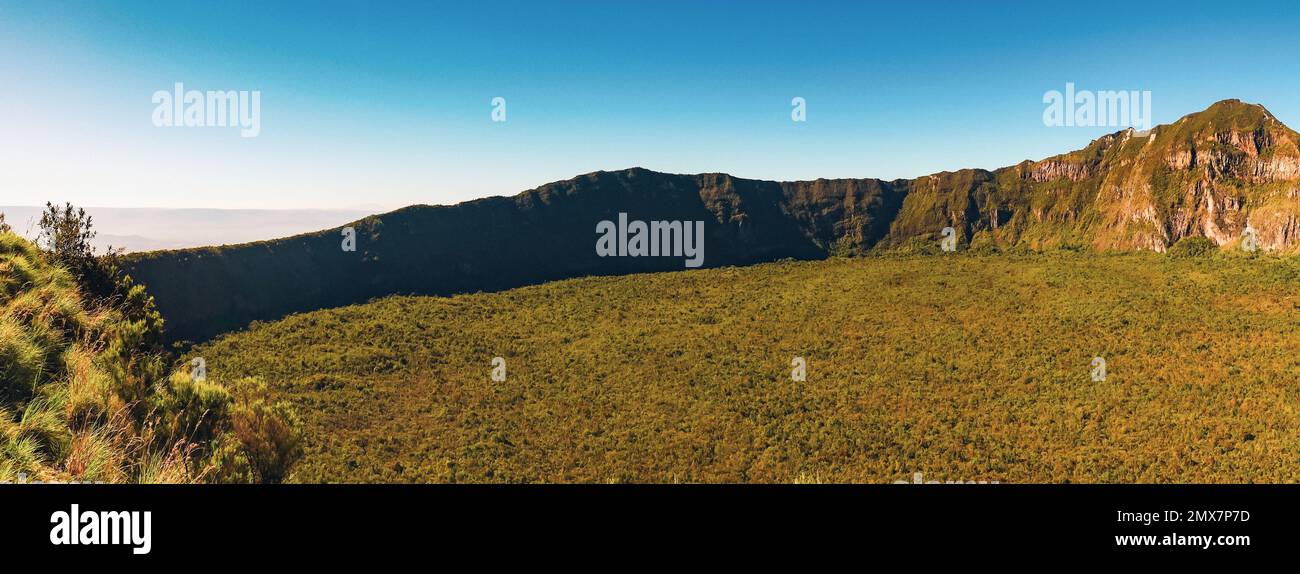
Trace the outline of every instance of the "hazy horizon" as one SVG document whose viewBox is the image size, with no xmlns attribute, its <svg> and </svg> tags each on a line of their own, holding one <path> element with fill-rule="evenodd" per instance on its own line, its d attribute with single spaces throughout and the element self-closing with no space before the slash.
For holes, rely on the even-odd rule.
<svg viewBox="0 0 1300 574">
<path fill-rule="evenodd" d="M 120 248 L 132 252 L 244 243 L 290 236 L 339 226 L 386 210 L 306 209 L 130 208 L 93 206 L 75 206 L 84 208 L 90 217 L 97 234 L 92 243 L 97 249 Z M 37 223 L 44 207 L 30 206 L 0 206 L 0 213 L 5 214 L 6 222 L 18 233 L 33 239 L 36 235 Z"/>
</svg>

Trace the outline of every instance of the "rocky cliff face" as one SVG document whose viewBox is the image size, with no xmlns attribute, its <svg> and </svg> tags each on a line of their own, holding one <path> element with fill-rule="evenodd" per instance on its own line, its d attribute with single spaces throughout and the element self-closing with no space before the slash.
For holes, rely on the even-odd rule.
<svg viewBox="0 0 1300 574">
<path fill-rule="evenodd" d="M 973 245 L 989 243 L 1007 247 L 1021 245 L 1037 248 L 1074 243 L 1100 249 L 1162 251 L 1184 237 L 1206 236 L 1222 246 L 1239 242 L 1247 225 L 1255 230 L 1262 249 L 1290 252 L 1300 250 L 1300 153 L 1297 149 L 1298 136 L 1260 106 L 1229 100 L 1146 133 L 1124 130 L 1098 139 L 1082 150 L 997 170 L 981 181 L 936 186 L 933 181 L 948 174 L 913 180 L 902 211 L 885 243 L 894 246 L 930 231 L 930 240 L 943 225 L 955 225 Z"/>
<path fill-rule="evenodd" d="M 154 294 L 173 338 L 198 340 L 260 320 L 397 293 L 441 294 L 500 289 L 577 276 L 684 269 L 680 257 L 600 257 L 595 250 L 597 221 L 616 220 L 621 212 L 636 220 L 704 221 L 706 266 L 742 265 L 788 257 L 808 259 L 916 244 L 934 246 L 943 227 L 954 227 L 966 246 L 1050 248 L 1062 246 L 1163 251 L 1183 237 L 1205 236 L 1222 245 L 1238 243 L 1247 225 L 1254 229 L 1262 249 L 1300 252 L 1300 137 L 1262 107 L 1229 100 L 1145 133 L 1125 130 L 1099 138 L 1082 150 L 995 170 L 961 170 L 906 180 L 853 179 L 780 182 L 749 180 L 722 174 L 672 175 L 640 169 L 592 173 L 523 192 L 512 198 L 494 197 L 451 206 L 414 206 L 356 222 L 357 251 L 341 251 L 340 229 L 245 245 L 136 254 L 127 269 Z"/>
</svg>

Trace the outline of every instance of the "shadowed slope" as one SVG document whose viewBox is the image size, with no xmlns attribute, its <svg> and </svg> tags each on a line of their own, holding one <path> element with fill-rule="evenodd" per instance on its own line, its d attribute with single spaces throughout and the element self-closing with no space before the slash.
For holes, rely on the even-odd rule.
<svg viewBox="0 0 1300 574">
<path fill-rule="evenodd" d="M 722 174 L 674 175 L 639 169 L 593 173 L 531 189 L 511 198 L 495 197 L 449 206 L 415 206 L 358 221 L 356 252 L 342 251 L 340 228 L 254 244 L 139 254 L 130 259 L 130 274 L 149 287 L 168 323 L 172 339 L 198 340 L 284 314 L 355 303 L 390 294 L 442 294 L 498 290 L 564 278 L 683 269 L 681 257 L 598 257 L 595 224 L 627 212 L 629 220 L 705 221 L 705 267 L 749 264 L 786 258 L 813 259 L 880 248 L 932 245 L 943 227 L 953 226 L 964 245 L 1042 249 L 1066 246 L 1162 251 L 1183 237 L 1205 236 L 1222 246 L 1236 243 L 1249 222 L 1264 249 L 1292 252 L 1300 245 L 1300 138 L 1262 107 L 1229 99 L 1146 134 L 1125 130 L 1099 138 L 1082 150 L 996 170 L 961 170 L 906 180 L 853 179 L 780 182 L 749 180 Z"/>
</svg>

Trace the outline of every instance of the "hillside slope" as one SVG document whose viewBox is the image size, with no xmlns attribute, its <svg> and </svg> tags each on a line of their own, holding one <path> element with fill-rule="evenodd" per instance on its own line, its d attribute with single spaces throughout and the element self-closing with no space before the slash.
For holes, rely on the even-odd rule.
<svg viewBox="0 0 1300 574">
<path fill-rule="evenodd" d="M 1169 125 L 1156 126 L 1147 135 L 1129 129 L 1098 139 L 1083 150 L 998 170 L 983 202 L 968 199 L 963 213 L 953 209 L 951 218 L 978 243 L 983 232 L 998 244 L 1028 243 L 1037 246 L 1070 240 L 1099 249 L 1162 251 L 1184 237 L 1207 237 L 1223 246 L 1238 241 L 1248 222 L 1256 231 L 1261 249 L 1295 251 L 1300 241 L 1300 137 L 1261 106 L 1227 100 Z"/>
<path fill-rule="evenodd" d="M 361 302 L 390 294 L 443 294 L 498 290 L 563 278 L 683 269 L 680 257 L 599 257 L 595 251 L 597 222 L 626 213 L 630 219 L 705 222 L 705 267 L 743 265 L 786 258 L 817 259 L 836 253 L 858 253 L 874 249 L 932 246 L 942 228 L 952 225 L 965 245 L 1040 249 L 1071 245 L 1102 250 L 1164 250 L 1185 236 L 1205 236 L 1223 246 L 1237 242 L 1249 222 L 1264 249 L 1292 252 L 1300 247 L 1300 137 L 1261 107 L 1229 99 L 1144 135 L 1126 130 L 1098 139 L 1082 150 L 993 171 L 967 170 L 896 181 L 861 179 L 778 182 L 747 180 L 722 174 L 670 175 L 639 169 L 594 173 L 528 190 L 512 198 L 496 197 L 449 206 L 415 206 L 358 221 L 356 252 L 344 252 L 340 228 L 254 244 L 140 254 L 131 259 L 130 274 L 149 287 L 168 322 L 171 338 L 197 340 L 284 314 Z"/>
<path fill-rule="evenodd" d="M 394 482 L 827 481 L 894 482 L 922 472 L 927 480 L 1026 482 L 1297 482 L 1296 441 L 1300 424 L 1300 260 L 1223 254 L 1205 258 L 1060 252 L 1053 254 L 866 257 L 764 264 L 742 268 L 575 279 L 495 293 L 436 297 L 392 297 L 365 304 L 299 314 L 216 339 L 193 350 L 225 376 L 264 375 L 305 416 L 307 452 L 297 476 L 302 481 Z M 794 357 L 806 359 L 806 381 L 791 380 Z M 1105 381 L 1091 380 L 1095 355 L 1107 361 Z M 492 380 L 493 357 L 505 358 L 505 381 Z"/>
<path fill-rule="evenodd" d="M 59 260 L 16 234 L 0 231 L 0 482 L 278 482 L 286 476 L 299 453 L 296 417 L 286 403 L 266 399 L 268 389 L 256 380 L 220 382 L 174 367 L 159 345 L 162 323 L 142 287 L 124 284 L 120 302 L 85 295 L 75 276 Z"/>
</svg>

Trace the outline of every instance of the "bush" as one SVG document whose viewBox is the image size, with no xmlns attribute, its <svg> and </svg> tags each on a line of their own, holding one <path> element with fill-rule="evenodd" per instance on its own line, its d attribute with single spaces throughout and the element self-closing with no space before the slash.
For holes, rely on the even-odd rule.
<svg viewBox="0 0 1300 574">
<path fill-rule="evenodd" d="M 1218 251 L 1218 245 L 1213 241 L 1205 237 L 1191 236 L 1193 237 L 1185 237 L 1181 239 L 1168 249 L 1168 255 L 1175 257 L 1203 257 L 1214 253 Z"/>
<path fill-rule="evenodd" d="M 207 444 L 217 439 L 229 426 L 229 414 L 233 400 L 230 392 L 221 385 L 203 380 L 194 380 L 188 373 L 178 372 L 171 376 L 164 388 L 155 396 L 154 408 L 161 420 L 162 429 L 166 432 L 162 436 L 169 440 L 181 439 L 198 444 Z"/>
<path fill-rule="evenodd" d="M 983 254 L 996 254 L 1002 251 L 996 240 L 991 232 L 987 230 L 983 230 L 975 233 L 970 240 L 967 250 L 972 253 Z"/>
<path fill-rule="evenodd" d="M 935 238 L 924 236 L 912 237 L 902 242 L 893 252 L 904 255 L 937 255 L 944 254 L 940 245 L 939 240 L 935 234 Z"/>
<path fill-rule="evenodd" d="M 303 455 L 301 422 L 297 414 L 287 401 L 274 401 L 267 385 L 257 379 L 244 379 L 235 384 L 237 402 L 233 409 L 231 418 L 235 435 L 242 444 L 250 465 L 259 481 L 265 483 L 280 483 L 287 477 L 290 469 Z"/>
<path fill-rule="evenodd" d="M 858 256 L 861 252 L 856 243 L 846 238 L 842 238 L 832 241 L 828 247 L 828 256 L 837 258 Z"/>
</svg>

